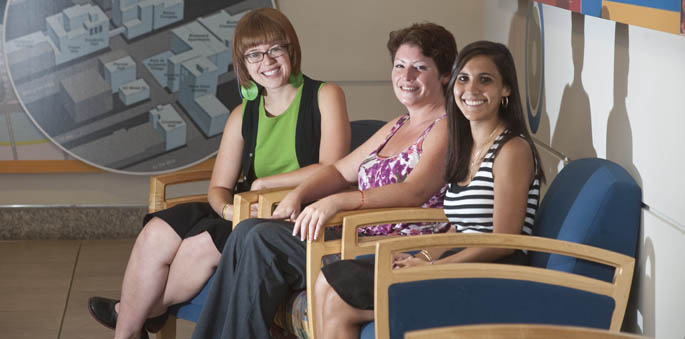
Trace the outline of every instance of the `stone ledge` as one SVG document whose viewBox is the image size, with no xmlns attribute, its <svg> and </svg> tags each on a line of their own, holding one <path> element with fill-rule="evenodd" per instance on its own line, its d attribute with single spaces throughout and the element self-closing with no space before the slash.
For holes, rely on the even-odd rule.
<svg viewBox="0 0 685 339">
<path fill-rule="evenodd" d="M 147 212 L 147 207 L 6 207 L 0 208 L 0 240 L 23 240 L 72 239 L 120 239 L 135 238 L 141 229 L 143 217 Z"/>
</svg>

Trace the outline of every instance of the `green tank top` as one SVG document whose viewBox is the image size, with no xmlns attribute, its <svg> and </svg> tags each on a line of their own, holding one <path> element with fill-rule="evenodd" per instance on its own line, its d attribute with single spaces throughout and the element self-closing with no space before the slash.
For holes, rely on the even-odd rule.
<svg viewBox="0 0 685 339">
<path fill-rule="evenodd" d="M 264 108 L 263 96 L 260 96 L 259 111 L 259 118 L 254 163 L 254 169 L 256 177 L 259 178 L 289 172 L 300 168 L 296 152 L 295 138 L 297 127 L 297 123 L 300 104 L 303 86 L 299 86 L 296 95 L 287 109 L 281 115 L 274 117 L 268 117 Z"/>
</svg>

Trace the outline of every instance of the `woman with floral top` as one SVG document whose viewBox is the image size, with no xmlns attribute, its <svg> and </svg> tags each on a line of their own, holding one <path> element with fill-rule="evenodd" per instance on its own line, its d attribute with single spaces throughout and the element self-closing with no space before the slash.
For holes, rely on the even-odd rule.
<svg viewBox="0 0 685 339">
<path fill-rule="evenodd" d="M 395 95 L 407 109 L 407 113 L 389 122 L 368 140 L 343 159 L 323 168 L 287 195 L 274 212 L 272 219 L 248 219 L 237 226 L 223 251 L 216 275 L 192 338 L 267 338 L 277 309 L 293 291 L 305 289 L 306 245 L 303 241 L 317 238 L 324 224 L 339 211 L 370 208 L 410 206 L 441 207 L 445 190 L 444 163 L 447 140 L 445 93 L 452 64 L 456 56 L 456 43 L 452 34 L 442 27 L 431 23 L 422 23 L 392 32 L 387 45 L 393 62 L 392 82 Z M 441 230 L 430 226 L 385 225 L 361 230 L 365 234 L 393 234 L 428 233 Z M 347 190 L 351 184 L 358 184 L 358 190 Z M 317 201 L 302 209 L 302 204 Z"/>
<path fill-rule="evenodd" d="M 450 231 L 464 233 L 490 233 L 531 234 L 539 199 L 540 182 L 544 179 L 539 155 L 525 126 L 513 56 L 505 45 L 488 41 L 477 41 L 464 47 L 455 62 L 448 88 L 447 105 L 449 131 L 446 162 L 445 179 L 449 183 L 444 202 L 444 211 L 452 226 Z M 317 325 L 317 338 L 359 338 L 361 325 L 374 320 L 374 262 L 360 259 L 338 261 L 323 267 L 314 286 L 317 314 L 311 315 Z M 403 253 L 396 253 L 392 264 L 396 268 L 437 264 L 472 262 L 496 262 L 522 264 L 527 260 L 525 252 L 502 248 L 470 247 L 456 252 L 445 249 L 425 249 L 414 255 Z"/>
</svg>

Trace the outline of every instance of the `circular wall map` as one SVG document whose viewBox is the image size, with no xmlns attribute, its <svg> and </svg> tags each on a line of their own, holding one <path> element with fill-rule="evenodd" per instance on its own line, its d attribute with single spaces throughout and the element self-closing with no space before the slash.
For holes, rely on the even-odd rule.
<svg viewBox="0 0 685 339">
<path fill-rule="evenodd" d="M 530 128 L 533 133 L 536 133 L 540 123 L 544 85 L 544 30 L 542 8 L 541 3 L 530 3 L 526 24 L 525 49 L 525 74 L 526 96 L 526 109 Z"/>
<path fill-rule="evenodd" d="M 242 15 L 253 8 L 274 6 L 270 0 L 225 0 L 203 1 L 165 0 L 102 0 L 82 1 L 58 0 L 9 0 L 5 15 L 4 48 L 7 68 L 12 85 L 22 106 L 38 128 L 51 140 L 69 154 L 91 165 L 115 172 L 134 174 L 152 174 L 171 171 L 192 165 L 215 154 L 230 110 L 241 102 L 232 65 L 232 42 L 235 25 Z"/>
</svg>

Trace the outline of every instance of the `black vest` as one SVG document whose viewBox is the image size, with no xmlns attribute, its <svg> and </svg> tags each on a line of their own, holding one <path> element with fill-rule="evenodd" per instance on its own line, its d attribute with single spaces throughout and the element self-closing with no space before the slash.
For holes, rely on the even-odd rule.
<svg viewBox="0 0 685 339">
<path fill-rule="evenodd" d="M 322 82 L 310 78 L 305 75 L 298 114 L 296 133 L 296 155 L 300 168 L 319 162 L 319 152 L 321 133 L 321 117 L 318 102 L 318 90 Z M 259 97 L 254 100 L 246 101 L 242 123 L 242 135 L 244 142 L 242 157 L 242 165 L 241 180 L 236 186 L 235 192 L 249 191 L 252 183 L 256 178 L 254 170 L 254 153 L 256 146 L 259 116 Z"/>
</svg>

